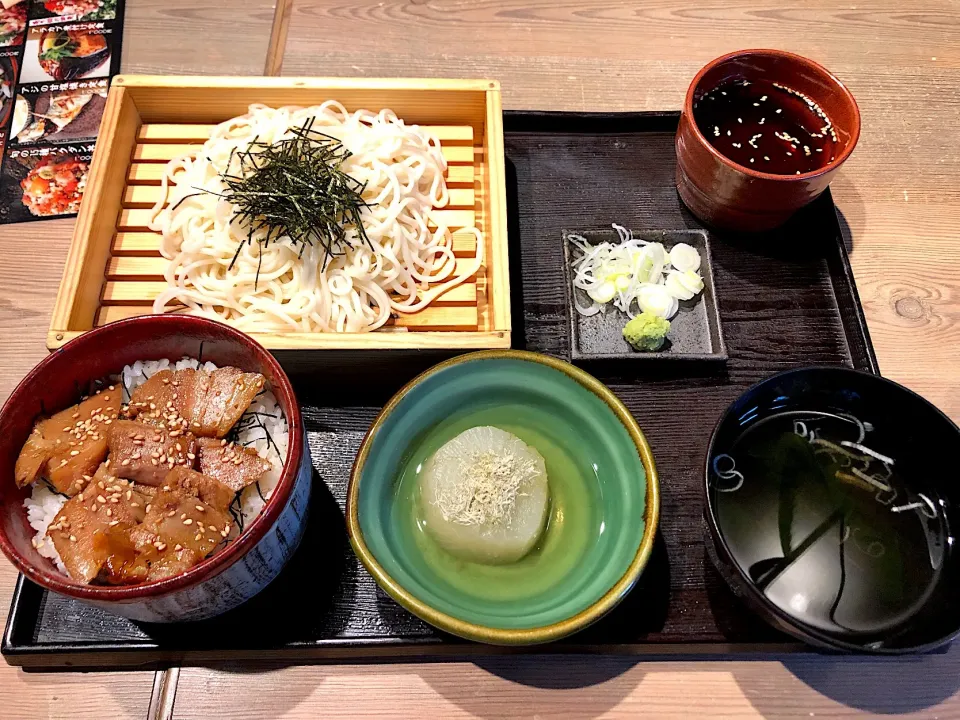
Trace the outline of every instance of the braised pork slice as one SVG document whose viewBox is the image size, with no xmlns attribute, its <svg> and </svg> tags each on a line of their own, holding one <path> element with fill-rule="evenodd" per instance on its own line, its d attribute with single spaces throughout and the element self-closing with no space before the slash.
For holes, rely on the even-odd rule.
<svg viewBox="0 0 960 720">
<path fill-rule="evenodd" d="M 272 467 L 271 463 L 258 455 L 256 451 L 236 444 L 209 438 L 200 438 L 198 442 L 200 472 L 219 481 L 236 492 L 257 481 Z"/>
<path fill-rule="evenodd" d="M 119 568 L 134 557 L 129 539 L 125 534 L 144 519 L 147 501 L 129 481 L 113 476 L 103 464 L 82 491 L 64 504 L 47 531 L 65 566 L 73 578 L 88 583 L 96 579 L 107 582 L 140 582 L 143 578 L 111 579 L 113 572 L 110 567 Z"/>
<path fill-rule="evenodd" d="M 154 580 L 182 572 L 207 556 L 229 535 L 231 524 L 229 514 L 180 489 L 176 491 L 160 490 L 150 502 L 150 508 L 141 524 L 132 529 L 130 535 L 135 546 L 150 563 L 149 580 Z"/>
<path fill-rule="evenodd" d="M 208 505 L 225 512 L 236 497 L 236 491 L 214 478 L 184 467 L 176 467 L 167 474 L 162 487 L 164 491 L 180 492 L 198 498 Z"/>
<path fill-rule="evenodd" d="M 204 412 L 201 420 L 200 436 L 221 438 L 225 437 L 247 409 L 258 392 L 264 388 L 264 377 L 256 373 L 246 373 L 234 367 L 224 367 L 216 369 L 211 375 L 211 383 L 205 402 Z"/>
<path fill-rule="evenodd" d="M 107 454 L 107 428 L 118 416 L 121 403 L 120 389 L 111 386 L 79 403 L 37 423 L 22 449 L 15 466 L 15 478 L 19 488 L 34 482 L 41 476 L 46 477 L 60 493 L 72 496 L 77 494 L 87 483 Z"/>
<path fill-rule="evenodd" d="M 117 420 L 110 428 L 108 440 L 109 444 L 111 469 L 119 476 L 146 485 L 159 486 L 169 471 L 177 466 L 192 468 L 197 452 L 196 441 L 191 433 L 178 430 L 172 430 L 131 420 Z"/>
<path fill-rule="evenodd" d="M 234 367 L 221 367 L 208 374 L 205 370 L 186 369 L 177 371 L 163 370 L 156 373 L 143 384 L 134 390 L 129 407 L 130 414 L 144 422 L 164 426 L 170 429 L 188 429 L 197 436 L 223 438 L 247 409 L 254 398 L 264 387 L 264 377 L 257 373 L 246 373 Z"/>
</svg>

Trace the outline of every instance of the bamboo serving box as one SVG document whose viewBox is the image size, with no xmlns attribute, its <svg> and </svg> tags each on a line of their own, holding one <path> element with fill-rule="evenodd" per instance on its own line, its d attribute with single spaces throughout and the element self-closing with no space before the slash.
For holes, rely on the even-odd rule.
<svg viewBox="0 0 960 720">
<path fill-rule="evenodd" d="M 161 180 L 167 161 L 202 145 L 214 125 L 247 112 L 249 104 L 310 106 L 335 98 L 349 110 L 390 108 L 407 124 L 427 125 L 438 138 L 448 165 L 449 204 L 431 213 L 432 224 L 450 227 L 457 262 L 466 262 L 478 252 L 473 234 L 457 230 L 476 224 L 484 243 L 483 265 L 475 277 L 443 294 L 419 313 L 394 316 L 386 327 L 367 333 L 253 333 L 253 337 L 270 350 L 466 350 L 510 347 L 511 333 L 502 118 L 500 88 L 496 81 L 479 80 L 142 76 L 122 75 L 113 79 L 85 192 L 52 317 L 47 344 L 51 351 L 92 328 L 117 320 L 151 313 L 153 300 L 166 285 L 162 277 L 167 262 L 159 253 L 161 235 L 150 230 L 151 210 L 161 195 Z"/>
</svg>

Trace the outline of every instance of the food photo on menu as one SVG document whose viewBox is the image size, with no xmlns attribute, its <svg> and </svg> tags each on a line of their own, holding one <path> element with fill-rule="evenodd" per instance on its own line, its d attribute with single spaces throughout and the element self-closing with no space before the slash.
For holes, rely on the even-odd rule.
<svg viewBox="0 0 960 720">
<path fill-rule="evenodd" d="M 108 78 L 102 78 L 97 80 L 56 83 L 42 86 L 34 85 L 21 86 L 14 102 L 13 119 L 9 133 L 10 142 L 18 144 L 32 143 L 42 140 L 51 142 L 92 138 L 96 136 L 105 105 L 108 88 Z"/>
<path fill-rule="evenodd" d="M 21 2 L 10 7 L 0 6 L 0 47 L 22 46 L 24 39 L 24 31 L 27 25 L 27 2 Z"/>
<path fill-rule="evenodd" d="M 94 146 L 93 142 L 58 145 L 40 145 L 22 149 L 10 148 L 6 154 L 0 185 L 0 222 L 19 222 L 75 213 L 79 211 Z"/>
<path fill-rule="evenodd" d="M 117 0 L 31 0 L 31 26 L 43 24 L 50 22 L 58 22 L 74 20 L 112 20 L 116 18 L 117 8 Z"/>
<path fill-rule="evenodd" d="M 110 75 L 112 29 L 101 22 L 80 22 L 29 29 L 25 47 L 20 82 L 25 83 L 70 80 L 82 78 L 98 78 Z"/>
<path fill-rule="evenodd" d="M 0 128 L 5 128 L 14 104 L 14 93 L 16 85 L 17 60 L 15 55 L 10 56 L 0 51 Z"/>
<path fill-rule="evenodd" d="M 79 209 L 89 165 L 106 104 L 111 79 L 119 70 L 124 0 L 0 0 L 0 213 L 0 224 L 20 222 L 75 214 Z"/>
</svg>

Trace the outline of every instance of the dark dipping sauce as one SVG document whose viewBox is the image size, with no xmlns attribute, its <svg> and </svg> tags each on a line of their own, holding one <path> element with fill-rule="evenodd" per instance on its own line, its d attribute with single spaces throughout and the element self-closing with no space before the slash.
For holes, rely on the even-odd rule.
<svg viewBox="0 0 960 720">
<path fill-rule="evenodd" d="M 826 114 L 813 100 L 794 90 L 770 81 L 750 81 L 739 79 L 725 82 L 698 98 L 694 104 L 694 117 L 699 130 L 720 153 L 739 165 L 765 173 L 791 175 L 816 171 L 830 164 L 836 158 L 837 136 L 832 123 Z"/>
<path fill-rule="evenodd" d="M 711 459 L 710 484 L 716 519 L 733 559 L 763 595 L 789 615 L 821 631 L 844 638 L 859 637 L 868 643 L 909 627 L 913 618 L 935 594 L 953 541 L 942 501 L 933 490 L 910 487 L 903 478 L 917 476 L 920 469 L 886 427 L 874 427 L 851 416 L 830 413 L 789 411 L 778 413 L 749 425 L 726 452 Z"/>
</svg>

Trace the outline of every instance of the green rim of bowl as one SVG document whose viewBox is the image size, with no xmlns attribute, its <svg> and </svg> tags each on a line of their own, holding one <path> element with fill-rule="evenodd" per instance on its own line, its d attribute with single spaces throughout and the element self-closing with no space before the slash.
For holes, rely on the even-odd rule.
<svg viewBox="0 0 960 720">
<path fill-rule="evenodd" d="M 365 435 L 352 468 L 347 497 L 347 530 L 352 547 L 365 567 L 384 590 L 403 607 L 441 630 L 468 639 L 491 644 L 524 645 L 549 642 L 571 634 L 593 623 L 617 605 L 637 581 L 650 558 L 658 525 L 660 502 L 658 477 L 652 453 L 645 437 L 631 414 L 613 392 L 591 375 L 562 360 L 536 353 L 516 350 L 493 350 L 466 354 L 444 361 L 421 374 L 405 385 L 383 408 Z M 373 555 L 363 537 L 358 514 L 360 482 L 364 466 L 374 437 L 384 421 L 411 390 L 425 379 L 452 366 L 483 359 L 510 359 L 538 363 L 562 372 L 598 397 L 613 411 L 627 431 L 637 450 L 646 474 L 646 487 L 644 516 L 645 528 L 637 551 L 624 574 L 593 604 L 567 619 L 541 627 L 517 629 L 494 628 L 469 622 L 439 611 L 415 597 L 393 579 Z"/>
</svg>

